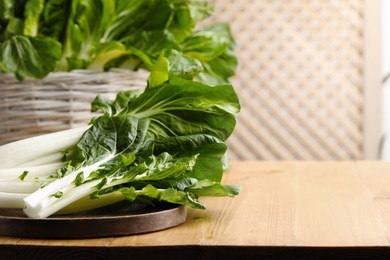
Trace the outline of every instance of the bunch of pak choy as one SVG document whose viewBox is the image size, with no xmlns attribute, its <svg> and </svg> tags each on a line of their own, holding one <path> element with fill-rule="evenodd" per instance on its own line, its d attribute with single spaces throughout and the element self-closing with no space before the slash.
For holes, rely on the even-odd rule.
<svg viewBox="0 0 390 260">
<path fill-rule="evenodd" d="M 22 80 L 28 77 L 43 79 L 51 72 L 60 71 L 85 70 L 104 71 L 114 68 L 124 68 L 135 70 L 140 68 L 151 70 L 163 49 L 171 49 L 197 61 L 202 64 L 203 70 L 195 76 L 195 80 L 208 84 L 225 84 L 234 73 L 237 64 L 237 60 L 234 53 L 234 43 L 228 24 L 213 24 L 199 29 L 200 22 L 213 14 L 214 6 L 205 0 L 46 0 L 1 0 L 0 5 L 0 71 L 13 74 L 17 79 Z"/>
<path fill-rule="evenodd" d="M 236 124 L 236 117 L 240 109 L 239 101 L 234 88 L 229 84 L 209 85 L 191 80 L 204 68 L 200 63 L 174 50 L 164 50 L 156 61 L 148 80 L 148 86 L 143 90 L 132 90 L 119 93 L 114 101 L 107 101 L 98 96 L 91 105 L 93 110 L 103 112 L 100 116 L 93 118 L 88 126 L 30 138 L 0 146 L 0 208 L 23 208 L 26 215 L 31 218 L 45 218 L 54 214 L 67 214 L 90 210 L 124 201 L 154 205 L 161 203 L 173 203 L 202 209 L 206 207 L 198 199 L 204 196 L 226 196 L 233 197 L 240 193 L 240 186 L 220 184 L 223 174 L 227 168 L 226 161 L 227 146 L 225 142 L 232 132 Z"/>
</svg>

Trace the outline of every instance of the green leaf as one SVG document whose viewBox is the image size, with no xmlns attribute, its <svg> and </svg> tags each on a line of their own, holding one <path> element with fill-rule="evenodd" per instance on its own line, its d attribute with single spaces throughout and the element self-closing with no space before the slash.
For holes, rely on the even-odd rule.
<svg viewBox="0 0 390 260">
<path fill-rule="evenodd" d="M 220 181 L 224 171 L 223 162 L 222 160 L 227 148 L 226 144 L 220 140 L 212 136 L 204 135 L 190 135 L 186 136 L 178 136 L 161 139 L 154 141 L 155 147 L 155 152 L 158 153 L 164 151 L 168 152 L 175 156 L 186 157 L 198 154 L 195 166 L 187 176 L 195 178 L 200 179 L 208 179 L 216 181 Z"/>
<path fill-rule="evenodd" d="M 194 208 L 205 209 L 205 206 L 201 203 L 199 202 L 189 194 L 185 192 L 176 190 L 171 188 L 165 189 L 167 190 L 162 191 L 160 197 L 160 201 L 164 201 L 177 204 L 186 205 Z"/>
<path fill-rule="evenodd" d="M 3 34 L 2 38 L 7 39 L 17 35 L 21 35 L 23 34 L 24 26 L 23 20 L 19 18 L 13 17 L 11 17 L 7 25 Z"/>
<path fill-rule="evenodd" d="M 236 122 L 235 117 L 238 113 L 240 109 L 238 98 L 232 86 L 230 85 L 220 85 L 212 87 L 199 83 L 177 78 L 173 78 L 168 82 L 153 88 L 148 88 L 137 98 L 128 103 L 126 109 L 128 114 L 140 118 L 150 118 L 152 131 L 158 138 L 172 136 L 177 136 L 199 134 L 205 134 L 212 135 L 224 141 L 229 137 L 235 126 Z"/>
<path fill-rule="evenodd" d="M 111 42 L 101 43 L 96 46 L 93 50 L 95 54 L 95 56 L 92 60 L 90 64 L 88 65 L 88 69 L 92 70 L 103 71 L 105 68 L 107 63 L 122 56 L 129 54 L 130 52 L 124 45 L 118 42 L 113 41 Z"/>
<path fill-rule="evenodd" d="M 233 51 L 227 49 L 227 52 L 213 60 L 208 62 L 203 62 L 204 71 L 198 74 L 195 79 L 202 82 L 214 85 L 215 84 L 224 84 L 228 82 L 230 77 L 234 75 L 237 65 L 237 60 Z"/>
<path fill-rule="evenodd" d="M 191 79 L 196 75 L 204 69 L 199 61 L 185 56 L 181 53 L 177 51 L 173 50 L 164 50 L 161 54 L 159 58 L 153 67 L 150 75 L 148 79 L 148 87 L 152 87 L 157 86 L 165 82 L 169 79 L 174 77 L 178 77 L 182 78 Z"/>
<path fill-rule="evenodd" d="M 96 112 L 100 110 L 104 113 L 111 115 L 119 114 L 122 110 L 126 108 L 127 104 L 133 99 L 139 96 L 143 91 L 143 89 L 133 89 L 121 92 L 118 93 L 114 102 L 110 102 L 104 99 L 99 95 L 98 95 L 92 103 L 92 107 L 91 110 L 92 112 Z"/>
<path fill-rule="evenodd" d="M 161 189 L 168 188 L 172 188 L 177 190 L 184 191 L 187 187 L 191 186 L 198 181 L 197 179 L 188 177 L 185 175 L 184 175 L 177 178 L 169 178 L 161 180 L 160 180 L 157 182 L 149 181 L 151 182 L 147 182 L 158 188 L 163 188 Z"/>
<path fill-rule="evenodd" d="M 186 191 L 190 192 L 198 197 L 213 196 L 226 196 L 233 197 L 237 195 L 241 192 L 241 187 L 236 185 L 221 185 L 220 183 L 205 179 L 204 179 L 187 188 L 186 187 Z"/>
<path fill-rule="evenodd" d="M 170 178 L 177 178 L 183 175 L 192 170 L 195 164 L 197 156 L 194 156 L 182 158 L 178 158 L 174 159 L 169 153 L 165 152 L 155 156 L 151 156 L 150 160 L 144 161 L 147 166 L 148 170 L 141 174 L 136 176 L 135 180 L 140 181 L 156 181 L 165 179 Z"/>
<path fill-rule="evenodd" d="M 228 46 L 230 39 L 220 33 L 227 34 L 223 31 L 221 31 L 220 27 L 218 27 L 214 26 L 204 29 L 195 33 L 188 38 L 186 40 L 182 45 L 183 50 L 185 54 L 189 56 L 197 59 L 203 62 L 206 62 L 214 59 L 223 54 L 226 50 Z M 226 26 L 221 28 L 226 30 Z"/>
<path fill-rule="evenodd" d="M 44 4 L 45 0 L 28 0 L 26 3 L 24 11 L 24 35 L 29 36 L 37 36 L 39 28 L 39 22 L 41 14 L 44 8 Z"/>
<path fill-rule="evenodd" d="M 119 189 L 118 191 L 121 192 L 126 199 L 131 202 L 140 202 L 146 204 L 150 204 L 152 205 L 159 202 L 166 202 L 175 204 L 186 205 L 195 208 L 203 209 L 206 207 L 201 203 L 199 202 L 187 192 L 179 191 L 172 188 L 162 189 L 158 189 L 151 185 L 146 185 L 143 189 L 138 190 L 133 187 L 127 187 Z"/>
<path fill-rule="evenodd" d="M 147 69 L 151 69 L 154 63 L 159 56 L 162 50 L 169 49 L 180 50 L 180 45 L 185 39 L 191 35 L 193 30 L 198 22 L 211 14 L 213 8 L 207 1 L 201 0 L 152 0 L 136 1 L 118 1 L 114 19 L 102 38 L 102 42 L 117 41 L 123 43 L 129 50 L 143 62 Z"/>
<path fill-rule="evenodd" d="M 126 200 L 129 200 L 127 201 L 133 202 L 136 198 L 138 194 L 137 195 L 136 191 L 134 187 L 129 187 L 131 188 L 122 188 L 118 190 L 122 193 Z"/>
<path fill-rule="evenodd" d="M 139 34 L 143 32 L 147 33 L 150 31 L 160 32 L 166 28 L 172 14 L 173 8 L 169 1 L 163 0 L 146 0 L 140 1 L 136 0 L 116 1 L 116 8 L 114 16 L 114 20 L 110 25 L 102 38 L 105 41 L 109 41 L 116 40 L 124 43 L 128 41 L 136 41 Z"/>
<path fill-rule="evenodd" d="M 149 184 L 150 185 L 146 185 L 140 192 L 142 195 L 155 199 L 159 199 L 160 197 L 160 191 L 156 188 Z"/>
<path fill-rule="evenodd" d="M 169 80 L 169 71 L 170 63 L 168 59 L 163 55 L 161 55 L 156 62 L 151 70 L 150 77 L 149 75 L 148 82 L 148 87 L 152 87 L 157 86 Z"/>
<path fill-rule="evenodd" d="M 167 30 L 163 29 L 148 31 L 142 31 L 134 35 L 134 39 L 129 40 L 125 41 L 125 45 L 132 49 L 136 49 L 145 54 L 152 60 L 158 57 L 162 50 L 167 49 L 179 49 L 179 45 L 176 40 L 174 36 Z"/>
<path fill-rule="evenodd" d="M 44 8 L 41 15 L 41 19 L 40 23 L 39 32 L 42 35 L 48 36 L 56 39 L 59 41 L 64 41 L 65 33 L 68 20 L 70 12 L 72 1 L 64 0 L 45 0 Z"/>
<path fill-rule="evenodd" d="M 61 55 L 61 44 L 58 42 L 50 38 L 41 36 L 34 37 L 20 36 L 15 36 L 0 44 L 0 62 L 5 69 L 9 72 L 14 73 L 17 78 L 21 80 L 27 77 L 44 78 L 49 72 L 53 71 Z"/>
<path fill-rule="evenodd" d="M 196 76 L 196 80 L 210 84 L 221 84 L 228 83 L 230 77 L 234 75 L 237 65 L 237 59 L 235 53 L 235 43 L 228 24 L 213 24 L 198 31 L 186 39 L 181 46 L 184 54 L 195 59 L 197 59 L 202 63 L 204 70 Z"/>
<path fill-rule="evenodd" d="M 0 3 L 0 22 L 4 24 L 5 23 L 13 17 L 14 17 L 15 0 L 1 0 Z"/>
<path fill-rule="evenodd" d="M 70 13 L 66 30 L 64 45 L 64 49 L 62 61 L 60 67 L 62 70 L 83 69 L 89 64 L 95 55 L 94 50 L 95 46 L 99 43 L 102 36 L 112 21 L 115 10 L 115 6 L 112 0 L 84 0 L 80 1 L 72 1 L 72 5 L 70 9 Z M 70 64 L 65 64 L 66 59 Z"/>
<path fill-rule="evenodd" d="M 215 7 L 214 4 L 210 3 L 210 1 L 206 1 L 190 0 L 189 3 L 189 7 L 192 19 L 193 20 L 195 24 L 211 16 L 214 11 Z"/>
<path fill-rule="evenodd" d="M 185 0 L 178 1 L 176 0 L 170 0 L 171 4 L 173 4 L 174 8 L 174 13 L 172 17 L 172 21 L 169 26 L 169 30 L 174 34 L 178 42 L 181 42 L 191 34 L 193 29 L 199 21 L 200 21 L 211 15 L 214 6 L 206 1 L 190 0 L 191 1 Z"/>
<path fill-rule="evenodd" d="M 216 143 L 214 144 L 208 144 L 197 148 L 192 152 L 198 152 L 199 154 L 196 165 L 193 170 L 189 175 L 190 176 L 199 179 L 208 179 L 216 181 L 221 181 L 223 173 L 225 172 L 224 163 L 223 159 L 227 149 L 227 145 L 224 143 Z M 185 155 L 185 152 L 182 153 Z"/>
<path fill-rule="evenodd" d="M 110 117 L 107 115 L 103 115 L 96 120 L 92 126 L 83 135 L 77 144 L 75 157 L 84 164 L 90 164 L 110 156 L 115 156 L 124 151 L 127 153 L 140 149 L 138 139 L 143 140 L 145 130 L 148 126 L 147 121 L 141 121 L 134 117 L 126 116 L 116 116 Z"/>
<path fill-rule="evenodd" d="M 116 111 L 113 111 L 113 107 L 114 108 L 109 101 L 105 100 L 102 96 L 98 95 L 97 95 L 91 104 L 91 111 L 94 112 L 100 110 L 107 114 L 112 115 L 116 113 Z"/>
<path fill-rule="evenodd" d="M 148 88 L 140 95 L 129 99 L 126 104 L 122 99 L 120 103 L 116 102 L 109 103 L 98 100 L 95 105 L 95 109 L 101 108 L 105 111 L 111 111 L 107 106 L 110 104 L 111 110 L 121 114 L 125 114 L 140 118 L 150 118 L 150 130 L 148 135 L 154 139 L 158 139 L 173 136 L 180 136 L 201 134 L 212 135 L 223 141 L 229 137 L 235 127 L 236 121 L 235 117 L 239 113 L 240 107 L 239 101 L 236 93 L 231 85 L 224 85 L 210 86 L 200 83 L 178 78 L 173 78 L 166 82 L 158 86 Z"/>
</svg>

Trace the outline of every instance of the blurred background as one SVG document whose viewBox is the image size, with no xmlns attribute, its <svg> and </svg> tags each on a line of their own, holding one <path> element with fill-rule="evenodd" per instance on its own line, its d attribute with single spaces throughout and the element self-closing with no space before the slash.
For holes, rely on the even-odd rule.
<svg viewBox="0 0 390 260">
<path fill-rule="evenodd" d="M 390 71 L 388 50 L 384 47 L 389 45 L 390 1 L 381 0 L 246 0 L 239 1 L 213 0 L 217 10 L 209 22 L 229 22 L 238 47 L 239 67 L 233 82 L 241 98 L 242 110 L 234 135 L 230 139 L 231 155 L 232 159 L 288 160 L 335 160 L 390 159 L 390 141 L 386 139 L 390 126 L 388 116 L 390 112 L 389 98 L 390 94 L 390 83 L 386 84 L 382 82 L 385 75 Z"/>
<path fill-rule="evenodd" d="M 386 0 L 382 0 L 382 10 L 381 14 L 382 20 L 382 64 L 382 72 L 385 77 L 389 75 L 390 71 L 390 1 Z M 382 119 L 383 123 L 383 144 L 382 148 L 381 159 L 386 160 L 390 160 L 390 142 L 389 138 L 390 132 L 390 82 L 388 79 L 383 85 L 383 96 L 382 100 L 383 108 L 383 115 Z"/>
</svg>

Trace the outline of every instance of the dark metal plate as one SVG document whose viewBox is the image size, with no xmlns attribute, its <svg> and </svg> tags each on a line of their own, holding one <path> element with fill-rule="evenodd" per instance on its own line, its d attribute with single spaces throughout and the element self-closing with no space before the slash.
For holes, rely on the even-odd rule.
<svg viewBox="0 0 390 260">
<path fill-rule="evenodd" d="M 103 237 L 131 235 L 151 232 L 166 229 L 181 224 L 186 220 L 187 212 L 186 208 L 182 206 L 170 204 L 165 204 L 154 207 L 143 205 L 133 205 L 124 207 L 117 205 L 79 214 L 58 216 L 53 216 L 43 219 L 32 219 L 25 216 L 22 210 L 0 208 L 0 236 L 8 236 L 30 238 L 86 238 Z"/>
</svg>

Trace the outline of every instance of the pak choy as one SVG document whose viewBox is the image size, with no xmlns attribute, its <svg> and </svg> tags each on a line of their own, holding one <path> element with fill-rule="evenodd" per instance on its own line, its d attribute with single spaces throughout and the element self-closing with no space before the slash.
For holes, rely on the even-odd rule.
<svg viewBox="0 0 390 260">
<path fill-rule="evenodd" d="M 2 190 L 0 185 L 0 207 L 11 207 L 24 208 L 25 213 L 32 218 L 44 218 L 54 214 L 65 214 L 88 210 L 112 204 L 124 200 L 135 203 L 157 204 L 163 202 L 185 205 L 196 208 L 206 208 L 198 198 L 204 196 L 236 196 L 240 190 L 239 186 L 221 184 L 223 173 L 226 168 L 225 161 L 227 146 L 225 142 L 232 132 L 235 126 L 240 107 L 237 95 L 231 85 L 217 85 L 211 86 L 178 77 L 183 72 L 179 69 L 173 73 L 169 68 L 172 53 L 167 53 L 168 58 L 161 56 L 159 64 L 166 64 L 153 71 L 149 79 L 149 86 L 144 90 L 132 90 L 118 94 L 116 100 L 109 102 L 99 97 L 93 102 L 93 109 L 103 111 L 102 115 L 92 120 L 90 126 L 27 139 L 1 146 L 0 153 L 5 156 L 0 157 L 0 182 L 9 185 L 23 183 L 24 187 L 20 189 L 16 188 L 11 191 Z"/>
</svg>

